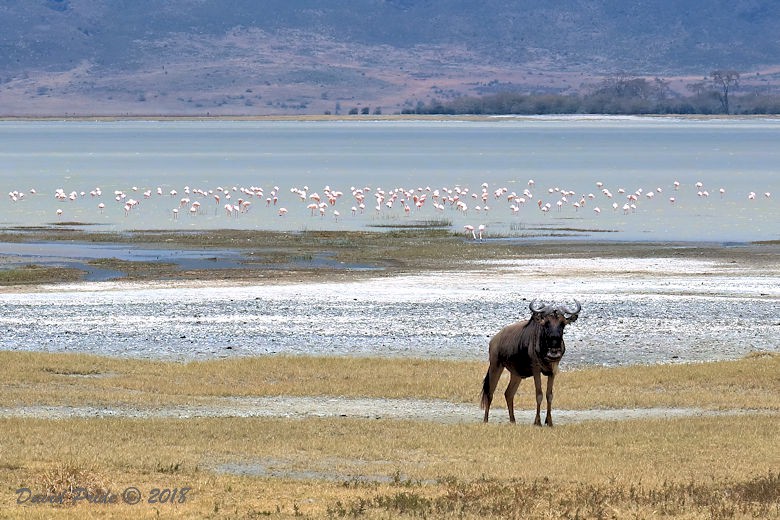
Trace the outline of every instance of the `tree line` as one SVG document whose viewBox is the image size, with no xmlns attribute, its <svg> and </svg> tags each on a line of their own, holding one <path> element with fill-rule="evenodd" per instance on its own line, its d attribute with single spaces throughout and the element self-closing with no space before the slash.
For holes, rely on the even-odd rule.
<svg viewBox="0 0 780 520">
<path fill-rule="evenodd" d="M 463 97 L 445 102 L 434 100 L 428 104 L 420 102 L 413 108 L 402 110 L 406 114 L 506 114 L 529 115 L 552 114 L 612 114 L 616 115 L 639 114 L 780 114 L 780 94 L 751 92 L 738 95 L 740 74 L 733 70 L 715 70 L 699 82 L 687 85 L 689 96 L 672 92 L 667 81 L 657 78 L 652 80 L 623 74 L 617 74 L 601 82 L 583 94 L 529 94 L 506 92 L 476 97 Z"/>
</svg>

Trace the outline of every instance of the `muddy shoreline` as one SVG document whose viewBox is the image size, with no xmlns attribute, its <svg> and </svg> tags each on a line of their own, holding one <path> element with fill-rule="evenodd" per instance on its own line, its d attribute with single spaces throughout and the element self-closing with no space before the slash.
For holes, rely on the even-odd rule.
<svg viewBox="0 0 780 520">
<path fill-rule="evenodd" d="M 104 233 L 65 227 L 58 229 L 0 229 L 0 271 L 20 270 L 34 266 L 49 270 L 40 283 L 57 282 L 57 272 L 75 271 L 62 281 L 82 280 L 88 282 L 121 280 L 132 281 L 215 281 L 261 283 L 308 281 L 320 279 L 341 280 L 436 271 L 466 271 L 478 268 L 479 262 L 497 260 L 538 259 L 648 258 L 706 259 L 747 269 L 777 270 L 780 242 L 747 243 L 677 242 L 634 242 L 556 238 L 498 237 L 476 240 L 439 230 L 424 229 L 377 232 L 312 232 L 290 233 L 234 230 L 187 232 L 136 231 L 129 233 Z M 15 285 L 13 276 L 0 280 L 0 292 Z M 35 284 L 33 278 L 18 282 L 26 285 Z"/>
</svg>

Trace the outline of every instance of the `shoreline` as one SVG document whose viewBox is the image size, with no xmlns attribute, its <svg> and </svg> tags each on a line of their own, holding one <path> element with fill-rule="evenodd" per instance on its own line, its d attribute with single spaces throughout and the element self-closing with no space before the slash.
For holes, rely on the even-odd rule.
<svg viewBox="0 0 780 520">
<path fill-rule="evenodd" d="M 348 121 L 352 122 L 393 121 L 490 121 L 494 122 L 520 120 L 525 121 L 566 120 L 612 120 L 623 119 L 642 120 L 676 119 L 692 121 L 729 120 L 780 120 L 780 114 L 745 114 L 739 115 L 727 114 L 573 114 L 494 114 L 490 115 L 474 114 L 396 114 L 374 115 L 281 114 L 249 115 L 209 114 L 205 115 L 187 114 L 172 115 L 166 114 L 142 114 L 126 115 L 122 114 L 36 115 L 0 115 L 0 121 L 104 121 L 108 122 L 121 121 L 300 121 Z"/>
<path fill-rule="evenodd" d="M 778 351 L 776 306 L 780 298 L 780 244 L 725 247 L 635 244 L 504 243 L 472 242 L 446 234 L 382 235 L 359 233 L 350 238 L 320 233 L 291 237 L 282 245 L 275 234 L 220 234 L 215 244 L 223 249 L 206 249 L 206 268 L 177 264 L 175 260 L 192 236 L 172 244 L 170 236 L 155 236 L 169 247 L 153 253 L 171 255 L 152 262 L 100 258 L 84 264 L 128 273 L 102 281 L 63 280 L 59 283 L 9 284 L 0 289 L 8 333 L 2 342 L 5 349 L 95 353 L 124 357 L 194 360 L 261 356 L 281 353 L 294 355 L 407 357 L 463 360 L 483 358 L 486 339 L 507 324 L 527 316 L 531 299 L 562 302 L 579 299 L 586 310 L 568 334 L 567 366 L 614 366 L 733 359 L 755 351 Z M 241 250 L 240 267 L 236 267 L 237 257 L 225 258 L 220 252 Z M 151 246 L 139 240 L 121 251 Z M 234 239 L 241 247 L 226 247 Z"/>
<path fill-rule="evenodd" d="M 324 278 L 358 279 L 437 271 L 450 272 L 474 270 L 483 262 L 520 259 L 567 258 L 703 258 L 753 269 L 779 269 L 780 241 L 738 242 L 635 241 L 562 237 L 490 237 L 484 240 L 472 240 L 448 231 L 432 229 L 344 232 L 316 231 L 290 232 L 227 230 L 97 232 L 69 228 L 0 229 L 0 275 L 0 288 L 16 286 L 10 272 L 28 269 L 29 279 L 19 280 L 22 285 L 30 285 L 36 282 L 32 267 L 41 268 L 38 272 L 43 283 L 56 282 L 57 274 L 68 274 L 63 281 L 178 281 L 186 284 L 186 280 L 288 282 L 292 280 L 311 281 Z"/>
</svg>

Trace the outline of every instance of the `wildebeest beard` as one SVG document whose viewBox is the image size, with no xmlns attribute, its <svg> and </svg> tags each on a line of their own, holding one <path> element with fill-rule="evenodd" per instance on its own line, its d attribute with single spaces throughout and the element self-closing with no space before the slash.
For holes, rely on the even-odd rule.
<svg viewBox="0 0 780 520">
<path fill-rule="evenodd" d="M 540 335 L 539 342 L 539 351 L 540 358 L 546 361 L 557 361 L 561 359 L 565 351 L 565 345 L 563 341 L 563 333 L 565 322 L 563 318 L 556 315 L 546 317 L 542 325 L 544 332 Z"/>
</svg>

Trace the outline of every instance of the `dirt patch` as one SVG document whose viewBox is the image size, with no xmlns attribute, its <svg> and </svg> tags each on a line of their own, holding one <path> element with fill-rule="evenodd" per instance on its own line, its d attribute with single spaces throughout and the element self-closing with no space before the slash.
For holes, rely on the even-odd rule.
<svg viewBox="0 0 780 520">
<path fill-rule="evenodd" d="M 40 405 L 0 409 L 0 418 L 17 417 L 29 417 L 48 419 L 121 417 L 142 419 L 157 418 L 185 419 L 206 417 L 211 418 L 226 418 L 230 417 L 247 418 L 286 418 L 297 419 L 342 417 L 346 418 L 427 421 L 443 423 L 479 423 L 482 419 L 482 412 L 476 404 L 454 403 L 442 400 L 363 398 L 276 396 L 278 397 L 224 398 L 202 400 L 198 404 L 152 408 L 77 406 L 52 406 Z M 750 412 L 743 410 L 710 410 L 699 408 L 667 407 L 646 408 L 593 409 L 583 410 L 553 410 L 557 424 L 569 424 L 595 420 L 610 421 L 742 414 Z M 533 423 L 534 411 L 529 409 L 515 409 L 518 423 Z M 495 408 L 491 414 L 491 422 L 500 423 L 509 422 L 505 409 Z"/>
</svg>

